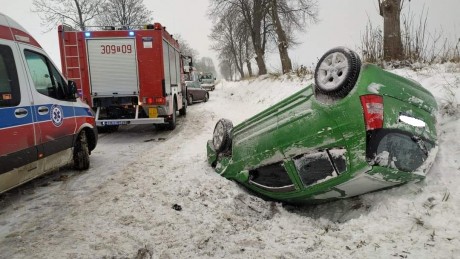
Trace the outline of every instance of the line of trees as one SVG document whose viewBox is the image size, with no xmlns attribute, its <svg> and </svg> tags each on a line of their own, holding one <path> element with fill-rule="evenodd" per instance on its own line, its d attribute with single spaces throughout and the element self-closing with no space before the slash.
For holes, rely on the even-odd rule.
<svg viewBox="0 0 460 259">
<path fill-rule="evenodd" d="M 58 24 L 67 23 L 72 26 L 81 30 L 85 30 L 89 26 L 122 25 L 128 28 L 134 25 L 148 24 L 152 18 L 152 12 L 146 8 L 142 0 L 33 0 L 32 6 L 32 11 L 38 13 L 42 21 L 42 25 L 46 27 L 48 31 L 54 29 Z"/>
<path fill-rule="evenodd" d="M 240 78 L 244 78 L 247 72 L 249 76 L 253 76 L 252 62 L 254 58 L 260 75 L 267 74 L 267 67 L 265 61 L 265 53 L 275 46 L 278 50 L 283 73 L 292 72 L 292 64 L 288 49 L 296 44 L 295 33 L 299 31 L 304 31 L 309 22 L 313 23 L 317 21 L 318 17 L 317 0 L 211 0 L 209 15 L 215 23 L 209 38 L 214 42 L 212 48 L 218 52 L 221 73 L 225 77 L 232 77 L 237 72 Z"/>
<path fill-rule="evenodd" d="M 128 29 L 138 25 L 148 24 L 152 22 L 152 12 L 144 4 L 143 0 L 33 0 L 33 6 L 32 11 L 38 13 L 42 21 L 42 25 L 46 27 L 48 31 L 56 28 L 58 24 L 66 23 L 80 30 L 85 30 L 90 26 L 123 26 Z M 207 57 L 198 58 L 198 52 L 189 45 L 188 42 L 179 35 L 175 36 L 181 45 L 181 51 L 183 55 L 191 56 L 198 71 L 205 72 L 211 72 L 217 74 L 212 59 Z"/>
</svg>

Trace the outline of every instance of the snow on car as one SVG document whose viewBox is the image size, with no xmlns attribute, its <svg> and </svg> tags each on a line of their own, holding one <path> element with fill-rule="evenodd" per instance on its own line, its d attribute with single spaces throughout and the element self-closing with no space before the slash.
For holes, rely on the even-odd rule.
<svg viewBox="0 0 460 259">
<path fill-rule="evenodd" d="M 230 120 L 220 119 L 215 126 L 212 140 L 207 143 L 208 161 L 220 175 L 240 183 L 250 189 L 268 198 L 295 203 L 325 201 L 341 198 L 346 198 L 412 181 L 422 180 L 431 166 L 437 153 L 437 140 L 436 121 L 437 103 L 431 93 L 415 82 L 385 71 L 374 65 L 368 64 L 361 65 L 361 61 L 356 53 L 345 48 L 336 48 L 325 53 L 319 61 L 315 72 L 315 84 L 309 86 L 234 127 Z"/>
</svg>

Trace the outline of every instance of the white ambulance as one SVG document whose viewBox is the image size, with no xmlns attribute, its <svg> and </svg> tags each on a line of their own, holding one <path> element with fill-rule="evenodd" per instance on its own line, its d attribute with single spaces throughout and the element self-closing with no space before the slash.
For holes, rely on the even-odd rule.
<svg viewBox="0 0 460 259">
<path fill-rule="evenodd" d="M 84 170 L 89 168 L 89 154 L 97 146 L 97 133 L 94 116 L 90 107 L 77 98 L 75 82 L 66 81 L 36 40 L 20 25 L 9 17 L 0 13 L 0 193 L 6 191 L 41 175 L 72 163 L 76 169 Z"/>
</svg>

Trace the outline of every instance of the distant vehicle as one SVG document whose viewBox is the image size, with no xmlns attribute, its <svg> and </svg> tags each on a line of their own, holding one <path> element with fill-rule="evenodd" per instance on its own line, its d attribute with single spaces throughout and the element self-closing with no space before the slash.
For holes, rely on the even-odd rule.
<svg viewBox="0 0 460 259">
<path fill-rule="evenodd" d="M 295 203 L 309 203 L 350 197 L 377 190 L 392 187 L 411 181 L 423 180 L 434 160 L 437 152 L 436 114 L 437 104 L 432 94 L 417 83 L 383 70 L 372 64 L 362 64 L 357 54 L 345 48 L 336 48 L 325 53 L 319 61 L 315 73 L 315 83 L 234 127 L 229 120 L 222 119 L 217 122 L 212 139 L 207 144 L 208 161 L 220 175 L 238 182 L 262 196 L 277 200 Z"/>
<path fill-rule="evenodd" d="M 83 98 L 96 112 L 96 120 L 97 126 L 102 127 L 116 128 L 120 125 L 133 124 L 150 124 L 163 125 L 172 131 L 176 126 L 176 111 L 185 116 L 186 112 L 185 84 L 182 88 L 181 79 L 183 74 L 179 43 L 171 36 L 159 22 L 152 25 L 147 25 L 145 29 L 129 30 L 123 27 L 117 28 L 112 26 L 106 27 L 95 27 L 93 31 L 77 31 L 65 25 L 60 25 L 58 29 L 62 67 L 65 75 L 77 82 L 80 87 L 79 92 Z"/>
<path fill-rule="evenodd" d="M 215 88 L 215 82 L 216 78 L 214 77 L 212 73 L 205 73 L 200 76 L 201 87 L 207 90 L 213 91 Z"/>
<path fill-rule="evenodd" d="M 0 182 L 0 193 L 20 185 L 37 177 L 71 163 L 78 170 L 88 169 L 90 165 L 89 155 L 96 146 L 97 142 L 97 133 L 94 116 L 89 106 L 76 97 L 76 87 L 74 81 L 66 81 L 37 41 L 20 25 L 9 17 L 0 13 Z"/>
<path fill-rule="evenodd" d="M 185 81 L 187 89 L 187 99 L 188 105 L 192 105 L 195 102 L 207 102 L 209 99 L 209 95 L 208 91 L 202 88 L 199 80 L 199 76 L 192 66 L 189 72 L 186 72 L 185 77 Z"/>
</svg>

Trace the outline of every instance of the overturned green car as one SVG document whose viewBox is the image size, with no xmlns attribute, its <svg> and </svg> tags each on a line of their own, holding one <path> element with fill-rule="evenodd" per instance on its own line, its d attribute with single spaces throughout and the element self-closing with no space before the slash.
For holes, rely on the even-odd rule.
<svg viewBox="0 0 460 259">
<path fill-rule="evenodd" d="M 324 54 L 318 63 L 315 73 L 315 84 L 311 85 L 234 127 L 230 121 L 225 119 L 219 120 L 215 127 L 212 140 L 207 142 L 207 153 L 208 161 L 216 172 L 230 180 L 234 180 L 266 198 L 295 203 L 307 203 L 320 202 L 350 197 L 423 179 L 434 161 L 437 151 L 436 113 L 437 105 L 433 95 L 418 83 L 383 70 L 372 64 L 362 64 L 357 53 L 345 48 L 335 48 Z"/>
</svg>

